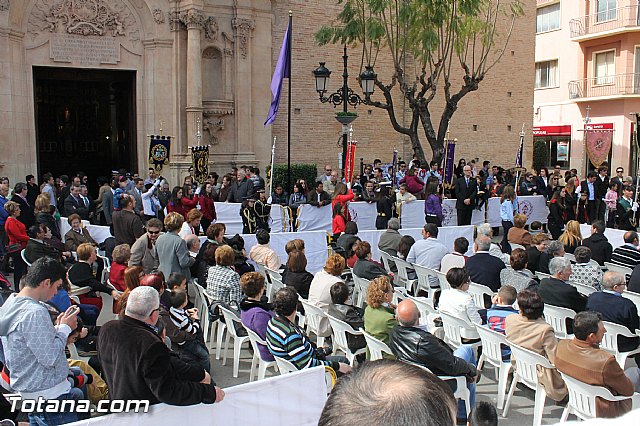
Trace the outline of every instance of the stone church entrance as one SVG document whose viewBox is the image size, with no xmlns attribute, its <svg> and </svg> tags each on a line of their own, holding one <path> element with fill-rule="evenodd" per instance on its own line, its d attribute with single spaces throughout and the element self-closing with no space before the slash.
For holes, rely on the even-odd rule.
<svg viewBox="0 0 640 426">
<path fill-rule="evenodd" d="M 97 194 L 96 177 L 101 176 L 110 176 L 112 170 L 122 168 L 133 170 L 137 168 L 136 148 L 135 89 L 136 71 L 128 71 L 71 68 L 33 67 L 36 137 L 39 175 L 50 171 L 56 176 L 62 174 L 73 175 L 80 170 L 89 176 L 89 190 Z"/>
</svg>

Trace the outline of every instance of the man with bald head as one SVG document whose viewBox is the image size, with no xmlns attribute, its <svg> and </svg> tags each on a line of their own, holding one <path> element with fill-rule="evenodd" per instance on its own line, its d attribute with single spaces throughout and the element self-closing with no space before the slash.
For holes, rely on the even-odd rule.
<svg viewBox="0 0 640 426">
<path fill-rule="evenodd" d="M 453 352 L 446 343 L 429 333 L 424 326 L 419 325 L 420 314 L 414 302 L 410 300 L 404 300 L 397 305 L 396 318 L 399 323 L 391 332 L 389 346 L 398 360 L 426 367 L 436 375 L 457 376 L 465 376 L 471 395 L 471 408 L 473 408 L 475 400 L 475 383 L 478 372 L 475 366 L 476 362 L 471 346 L 464 345 Z M 468 414 L 463 401 L 458 401 L 458 407 L 457 418 L 459 422 L 466 419 Z M 455 382 L 446 382 L 451 386 L 455 389 Z"/>
</svg>

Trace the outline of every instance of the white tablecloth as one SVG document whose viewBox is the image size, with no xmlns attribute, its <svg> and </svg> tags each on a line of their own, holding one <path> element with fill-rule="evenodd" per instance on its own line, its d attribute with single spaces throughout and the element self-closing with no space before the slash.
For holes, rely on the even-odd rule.
<svg viewBox="0 0 640 426">
<path fill-rule="evenodd" d="M 403 228 L 419 228 L 425 226 L 424 200 L 417 200 L 412 202 L 406 203 L 401 207 L 401 223 Z M 456 199 L 445 199 L 442 204 L 443 216 L 443 226 L 457 226 L 457 212 L 455 208 Z M 478 225 L 485 222 L 485 206 L 480 210 L 474 209 L 472 215 L 471 225 Z"/>
<path fill-rule="evenodd" d="M 534 221 L 538 221 L 542 223 L 547 223 L 547 219 L 549 212 L 546 203 L 546 197 L 539 195 L 533 196 L 518 196 L 518 204 L 519 212 L 525 214 L 527 217 L 527 225 Z M 500 197 L 494 197 L 489 199 L 488 208 L 488 218 L 487 222 L 493 227 L 499 227 L 502 223 L 500 215 Z"/>
<path fill-rule="evenodd" d="M 624 233 L 627 231 L 610 228 L 605 228 L 605 235 L 610 243 L 614 249 L 625 244 L 624 239 Z M 591 225 L 585 224 L 580 225 L 581 234 L 583 239 L 588 238 L 591 234 Z"/>
</svg>

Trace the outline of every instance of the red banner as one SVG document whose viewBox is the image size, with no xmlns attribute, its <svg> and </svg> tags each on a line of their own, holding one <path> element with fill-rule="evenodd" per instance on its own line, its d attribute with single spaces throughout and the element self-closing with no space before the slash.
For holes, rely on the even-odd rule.
<svg viewBox="0 0 640 426">
<path fill-rule="evenodd" d="M 589 159 L 594 166 L 598 167 L 607 160 L 612 145 L 613 129 L 613 124 L 608 123 L 606 124 L 598 124 L 588 125 L 585 131 L 586 135 L 586 148 Z"/>
<path fill-rule="evenodd" d="M 346 157 L 346 162 L 344 172 L 345 182 L 351 182 L 353 177 L 355 159 L 356 147 L 356 141 L 348 142 Z"/>
</svg>

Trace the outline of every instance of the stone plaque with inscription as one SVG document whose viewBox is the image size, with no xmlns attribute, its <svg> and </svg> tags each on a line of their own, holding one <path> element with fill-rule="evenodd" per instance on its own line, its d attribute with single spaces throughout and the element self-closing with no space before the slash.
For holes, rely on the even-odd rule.
<svg viewBox="0 0 640 426">
<path fill-rule="evenodd" d="M 111 37 L 101 37 L 79 36 L 60 34 L 56 34 L 50 38 L 50 57 L 56 62 L 69 62 L 81 64 L 117 64 L 120 60 L 120 42 Z"/>
</svg>

